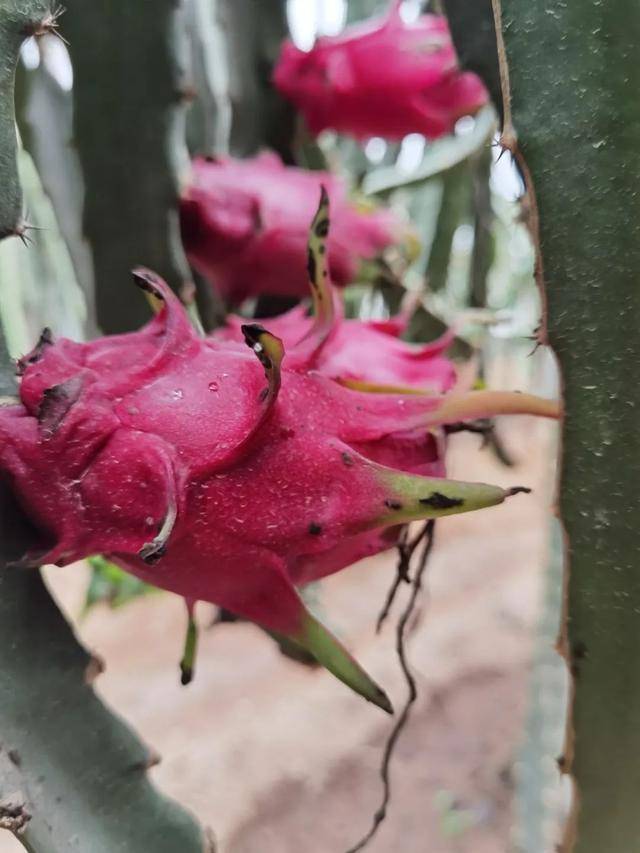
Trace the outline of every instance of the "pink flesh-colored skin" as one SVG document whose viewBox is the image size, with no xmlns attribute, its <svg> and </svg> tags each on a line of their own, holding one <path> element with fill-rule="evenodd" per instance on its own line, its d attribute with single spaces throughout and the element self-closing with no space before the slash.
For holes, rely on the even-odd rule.
<svg viewBox="0 0 640 853">
<path fill-rule="evenodd" d="M 325 185 L 332 203 L 332 226 L 328 244 L 332 278 L 336 284 L 343 286 L 353 280 L 361 260 L 372 258 L 393 242 L 399 228 L 389 211 L 360 212 L 347 198 L 345 188 L 340 178 L 325 172 L 312 172 L 283 165 L 276 155 L 266 153 L 245 161 L 222 158 L 215 161 L 198 158 L 193 161 L 191 182 L 181 201 L 181 219 L 183 239 L 191 264 L 212 282 L 224 297 L 237 305 L 249 296 L 264 293 L 286 296 L 304 296 L 308 294 L 308 279 L 306 266 L 308 226 L 314 214 L 321 185 Z"/>
<path fill-rule="evenodd" d="M 438 398 L 354 392 L 315 372 L 282 369 L 282 390 L 268 418 L 264 420 L 264 371 L 251 352 L 232 343 L 200 340 L 191 329 L 183 309 L 168 289 L 163 289 L 165 304 L 160 314 L 139 332 L 78 345 L 65 340 L 44 346 L 36 357 L 22 360 L 21 405 L 0 408 L 0 468 L 11 477 L 19 499 L 53 544 L 41 560 L 65 564 L 93 553 L 104 553 L 143 578 L 189 598 L 213 601 L 270 629 L 292 634 L 299 626 L 301 607 L 294 585 L 343 568 L 357 558 L 389 546 L 394 538 L 379 529 L 387 492 L 374 462 L 435 474 L 442 472 L 441 456 L 419 423 L 438 405 Z M 179 514 L 166 554 L 155 567 L 147 566 L 136 554 L 157 532 L 172 498 Z M 62 401 L 42 405 L 44 390 L 58 384 L 67 390 Z"/>
<path fill-rule="evenodd" d="M 400 16 L 398 3 L 394 3 L 387 17 L 349 27 L 337 37 L 320 37 L 310 52 L 301 51 L 290 41 L 285 42 L 273 77 L 276 87 L 301 110 L 311 131 L 316 134 L 325 129 L 347 133 L 362 139 L 375 136 L 398 140 L 409 133 L 420 133 L 431 139 L 451 132 L 458 118 L 476 113 L 488 100 L 487 92 L 479 78 L 474 74 L 460 71 L 445 18 L 434 15 L 424 15 L 412 24 L 405 24 Z"/>
<path fill-rule="evenodd" d="M 408 344 L 397 338 L 406 325 L 406 318 L 392 318 L 387 321 L 367 321 L 343 319 L 339 307 L 332 331 L 325 346 L 320 349 L 313 362 L 314 369 L 331 378 L 356 380 L 381 385 L 399 386 L 435 393 L 443 393 L 452 389 L 456 381 L 455 365 L 442 354 L 452 342 L 453 334 L 449 331 L 439 339 L 423 346 Z M 303 306 L 297 306 L 278 317 L 255 321 L 268 327 L 271 333 L 281 338 L 287 350 L 291 349 L 311 331 L 313 321 Z M 241 325 L 247 321 L 236 315 L 229 315 L 225 326 L 217 330 L 212 336 L 215 340 L 242 341 Z"/>
</svg>

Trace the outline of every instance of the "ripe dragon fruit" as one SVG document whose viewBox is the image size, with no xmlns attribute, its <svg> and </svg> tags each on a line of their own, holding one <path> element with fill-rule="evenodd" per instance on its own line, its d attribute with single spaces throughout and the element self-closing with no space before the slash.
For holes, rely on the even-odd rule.
<svg viewBox="0 0 640 853">
<path fill-rule="evenodd" d="M 392 546 L 403 523 L 493 506 L 519 490 L 417 475 L 409 470 L 416 461 L 400 449 L 406 437 L 452 420 L 505 411 L 557 416 L 556 404 L 527 395 L 493 392 L 435 395 L 375 393 L 348 388 L 308 367 L 331 336 L 333 310 L 327 263 L 328 206 L 325 195 L 311 231 L 309 263 L 316 316 L 310 332 L 285 355 L 282 342 L 257 323 L 243 326 L 245 344 L 201 338 L 194 331 L 180 302 L 161 279 L 145 269 L 134 272 L 135 282 L 159 304 L 158 314 L 140 331 L 80 344 L 44 333 L 35 349 L 17 363 L 21 378 L 19 403 L 0 407 L 0 470 L 44 540 L 43 552 L 25 555 L 25 562 L 64 565 L 91 554 L 102 553 L 140 578 L 184 596 L 188 602 L 211 601 L 301 646 L 350 687 L 385 710 L 392 710 L 387 696 L 304 605 L 295 587 L 337 571 L 364 555 Z M 402 461 L 404 468 L 380 463 L 380 459 Z"/>
<path fill-rule="evenodd" d="M 454 334 L 448 331 L 438 339 L 425 345 L 411 345 L 398 338 L 407 327 L 409 318 L 402 315 L 383 320 L 344 319 L 341 301 L 335 300 L 335 315 L 331 330 L 324 345 L 315 354 L 309 366 L 349 387 L 374 389 L 386 386 L 408 391 L 428 391 L 435 394 L 445 393 L 453 388 L 456 380 L 455 365 L 443 354 L 453 341 Z M 309 334 L 314 324 L 304 305 L 298 305 L 280 316 L 255 321 L 269 326 L 269 331 L 281 339 L 287 350 L 295 345 Z M 242 327 L 246 320 L 238 315 L 229 314 L 224 326 L 214 332 L 213 337 L 218 340 L 242 341 Z"/>
<path fill-rule="evenodd" d="M 389 211 L 380 209 L 362 210 L 348 200 L 345 186 L 340 178 L 325 172 L 314 172 L 284 165 L 276 154 L 263 153 L 252 159 L 246 160 L 197 158 L 193 161 L 191 181 L 181 201 L 181 226 L 184 245 L 191 264 L 212 283 L 223 297 L 232 304 L 239 304 L 247 297 L 264 293 L 282 296 L 303 296 L 307 293 L 306 246 L 308 227 L 316 208 L 321 184 L 326 186 L 332 203 L 334 226 L 329 242 L 332 278 L 341 287 L 354 280 L 362 259 L 372 259 L 403 234 L 400 225 Z"/>
<path fill-rule="evenodd" d="M 311 132 L 317 134 L 327 128 L 363 139 L 379 136 L 395 140 L 411 133 L 419 133 L 431 139 L 450 132 L 460 117 L 476 113 L 488 100 L 486 88 L 475 74 L 459 70 L 446 18 L 431 14 L 422 15 L 413 25 L 405 23 L 400 14 L 401 0 L 395 0 L 386 18 L 350 26 L 338 36 L 318 38 L 311 52 L 301 51 L 290 40 L 284 43 L 273 77 L 276 86 L 302 113 Z"/>
</svg>

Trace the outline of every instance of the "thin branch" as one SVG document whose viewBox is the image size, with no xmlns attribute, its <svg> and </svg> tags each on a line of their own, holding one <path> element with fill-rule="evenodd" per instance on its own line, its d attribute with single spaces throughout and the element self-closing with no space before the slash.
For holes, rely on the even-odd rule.
<svg viewBox="0 0 640 853">
<path fill-rule="evenodd" d="M 413 545 L 413 552 L 421 540 L 425 542 L 415 571 L 409 600 L 397 623 L 396 630 L 396 650 L 402 671 L 408 687 L 407 699 L 385 745 L 380 771 L 383 788 L 383 795 L 380 807 L 375 812 L 370 829 L 357 844 L 349 849 L 346 853 L 357 853 L 365 848 L 376 834 L 381 823 L 385 820 L 391 796 L 390 766 L 397 742 L 409 719 L 411 709 L 418 696 L 417 685 L 407 658 L 405 643 L 407 627 L 415 609 L 422 587 L 422 580 L 433 545 L 435 520 L 429 520 L 419 535 L 409 546 Z M 403 561 L 403 555 L 401 550 L 399 566 Z"/>
<path fill-rule="evenodd" d="M 425 523 L 420 532 L 413 540 L 409 541 L 408 536 L 408 526 L 403 527 L 397 547 L 398 551 L 398 561 L 396 571 L 396 576 L 390 588 L 376 624 L 376 633 L 380 632 L 388 616 L 402 582 L 410 583 L 409 571 L 411 559 L 417 547 L 427 533 L 428 523 Z"/>
</svg>

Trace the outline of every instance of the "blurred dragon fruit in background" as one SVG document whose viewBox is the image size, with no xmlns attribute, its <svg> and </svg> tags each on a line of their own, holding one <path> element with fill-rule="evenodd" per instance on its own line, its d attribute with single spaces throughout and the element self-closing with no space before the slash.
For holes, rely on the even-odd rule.
<svg viewBox="0 0 640 853">
<path fill-rule="evenodd" d="M 406 313 L 384 320 L 344 319 L 342 302 L 334 298 L 334 319 L 325 343 L 315 354 L 309 365 L 327 376 L 352 387 L 366 387 L 371 390 L 386 386 L 408 391 L 428 391 L 436 395 L 452 390 L 456 379 L 455 364 L 443 355 L 453 341 L 453 332 L 448 332 L 438 339 L 425 345 L 410 344 L 400 340 L 400 335 L 407 329 L 410 317 Z M 269 326 L 269 331 L 281 338 L 286 348 L 293 346 L 310 334 L 315 321 L 304 305 L 298 305 L 280 316 L 255 321 Z M 242 325 L 247 321 L 240 316 L 229 314 L 225 325 L 212 334 L 218 340 L 242 340 Z"/>
<path fill-rule="evenodd" d="M 243 326 L 244 342 L 199 338 L 174 293 L 152 272 L 137 270 L 136 281 L 159 305 L 157 316 L 140 331 L 81 344 L 44 334 L 35 349 L 19 361 L 20 401 L 0 408 L 0 473 L 10 482 L 24 510 L 42 534 L 43 553 L 25 555 L 25 562 L 66 564 L 99 552 L 143 579 L 184 596 L 190 604 L 199 599 L 215 603 L 297 643 L 353 689 L 386 710 L 392 710 L 387 696 L 306 608 L 295 587 L 342 569 L 364 556 L 393 546 L 404 522 L 469 511 L 497 504 L 518 490 L 417 475 L 422 467 L 441 469 L 441 457 L 420 453 L 431 430 L 445 423 L 504 412 L 557 416 L 557 404 L 530 395 L 504 392 L 406 393 L 352 389 L 319 371 L 323 351 L 333 345 L 334 299 L 330 288 L 325 243 L 329 225 L 326 195 L 312 226 L 308 258 L 315 314 L 286 355 L 281 341 L 256 323 Z"/>
<path fill-rule="evenodd" d="M 400 14 L 401 2 L 394 2 L 386 17 L 348 27 L 341 35 L 319 37 L 310 52 L 301 51 L 290 41 L 285 41 L 273 78 L 276 87 L 300 109 L 312 134 L 329 129 L 361 139 L 377 136 L 397 140 L 411 133 L 419 133 L 431 139 L 451 132 L 460 117 L 474 114 L 487 103 L 488 95 L 482 82 L 476 75 L 459 69 L 447 22 L 443 16 L 424 14 L 414 23 L 405 23 Z"/>
<path fill-rule="evenodd" d="M 191 182 L 181 202 L 181 222 L 183 242 L 191 264 L 212 283 L 224 298 L 233 304 L 239 304 L 247 297 L 264 293 L 301 298 L 309 292 L 306 263 L 308 225 L 314 214 L 321 185 L 326 186 L 332 205 L 333 227 L 329 243 L 331 274 L 335 283 L 342 286 L 354 281 L 361 260 L 373 258 L 402 237 L 403 228 L 386 209 L 363 210 L 348 200 L 345 184 L 335 175 L 285 166 L 276 154 L 264 153 L 250 160 L 196 158 L 193 163 Z"/>
</svg>

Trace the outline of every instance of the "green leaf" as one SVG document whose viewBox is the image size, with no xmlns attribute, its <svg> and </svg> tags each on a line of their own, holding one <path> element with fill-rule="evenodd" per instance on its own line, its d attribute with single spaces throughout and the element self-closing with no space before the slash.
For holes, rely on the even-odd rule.
<svg viewBox="0 0 640 853">
<path fill-rule="evenodd" d="M 91 575 L 86 593 L 83 613 L 86 613 L 97 604 L 104 603 L 114 609 L 126 604 L 132 600 L 155 592 L 159 592 L 158 588 L 142 581 L 110 562 L 102 556 L 89 557 L 88 562 L 91 568 Z"/>
</svg>

